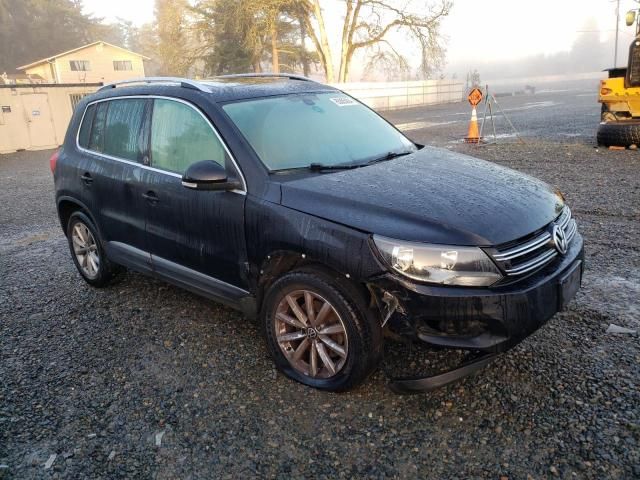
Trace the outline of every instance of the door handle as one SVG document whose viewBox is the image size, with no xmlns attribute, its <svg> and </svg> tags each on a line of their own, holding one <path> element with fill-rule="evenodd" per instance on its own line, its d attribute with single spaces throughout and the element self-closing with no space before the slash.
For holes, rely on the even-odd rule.
<svg viewBox="0 0 640 480">
<path fill-rule="evenodd" d="M 93 181 L 93 179 L 91 175 L 87 172 L 86 172 L 79 177 L 83 180 L 82 181 L 87 185 L 90 185 Z"/>
<path fill-rule="evenodd" d="M 151 191 L 142 194 L 142 197 L 146 199 L 149 203 L 153 204 L 158 203 L 159 199 L 155 192 Z"/>
</svg>

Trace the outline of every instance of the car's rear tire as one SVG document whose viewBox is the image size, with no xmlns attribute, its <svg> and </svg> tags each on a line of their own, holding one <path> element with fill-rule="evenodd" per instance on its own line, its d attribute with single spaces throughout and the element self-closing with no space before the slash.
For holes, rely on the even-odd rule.
<svg viewBox="0 0 640 480">
<path fill-rule="evenodd" d="M 603 122 L 599 125 L 597 133 L 597 144 L 608 147 L 612 146 L 627 147 L 633 145 L 640 146 L 640 121 L 634 120 L 625 121 Z"/>
<path fill-rule="evenodd" d="M 274 283 L 267 292 L 261 313 L 261 319 L 265 330 L 268 347 L 278 369 L 287 376 L 308 386 L 329 391 L 345 391 L 358 385 L 377 367 L 382 349 L 382 338 L 379 320 L 362 308 L 363 302 L 354 297 L 354 292 L 342 286 L 338 281 L 322 271 L 305 270 L 288 273 Z"/>
<path fill-rule="evenodd" d="M 67 237 L 70 250 L 74 263 L 80 274 L 87 283 L 98 288 L 108 285 L 122 269 L 111 263 L 106 256 L 102 244 L 98 231 L 93 223 L 86 214 L 80 211 L 76 211 L 70 215 L 67 227 Z"/>
</svg>

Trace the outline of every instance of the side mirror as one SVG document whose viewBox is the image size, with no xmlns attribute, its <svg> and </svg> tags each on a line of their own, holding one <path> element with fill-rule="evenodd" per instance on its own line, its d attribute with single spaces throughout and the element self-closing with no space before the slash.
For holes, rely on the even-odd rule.
<svg viewBox="0 0 640 480">
<path fill-rule="evenodd" d="M 241 186 L 235 179 L 229 179 L 225 168 L 216 162 L 211 160 L 203 160 L 195 163 L 188 167 L 182 178 L 182 186 L 197 190 L 232 190 Z"/>
<path fill-rule="evenodd" d="M 625 16 L 625 21 L 627 26 L 632 26 L 635 20 L 636 16 L 636 12 L 635 10 L 631 10 L 627 12 Z"/>
</svg>

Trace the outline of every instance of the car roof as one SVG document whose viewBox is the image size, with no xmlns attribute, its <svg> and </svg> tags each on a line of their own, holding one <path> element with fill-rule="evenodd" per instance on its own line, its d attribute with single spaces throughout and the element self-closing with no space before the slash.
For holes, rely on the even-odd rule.
<svg viewBox="0 0 640 480">
<path fill-rule="evenodd" d="M 169 86 L 176 86 L 204 92 L 211 95 L 213 101 L 221 103 L 232 101 L 298 93 L 305 93 L 331 91 L 337 92 L 337 89 L 301 76 L 282 74 L 240 74 L 214 77 L 204 80 L 192 80 L 184 78 L 170 77 L 147 77 L 109 84 L 100 88 L 98 92 L 110 92 L 110 96 L 127 95 L 131 91 L 128 87 L 136 86 L 135 91 L 152 94 Z"/>
</svg>

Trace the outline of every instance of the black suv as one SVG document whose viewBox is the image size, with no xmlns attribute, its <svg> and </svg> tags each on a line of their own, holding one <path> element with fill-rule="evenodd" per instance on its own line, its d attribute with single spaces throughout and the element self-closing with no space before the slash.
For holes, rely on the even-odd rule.
<svg viewBox="0 0 640 480">
<path fill-rule="evenodd" d="M 82 100 L 74 113 L 62 148 L 51 158 L 59 217 L 79 272 L 90 285 L 102 288 L 124 267 L 158 277 L 259 318 L 276 366 L 288 376 L 307 385 L 331 391 L 347 390 L 363 380 L 380 362 L 383 350 L 383 328 L 440 347 L 470 350 L 472 359 L 456 369 L 428 377 L 395 378 L 390 385 L 397 392 L 425 391 L 463 377 L 525 338 L 566 305 L 582 284 L 583 241 L 560 192 L 531 177 L 474 158 L 416 144 L 363 104 L 337 89 L 301 77 L 281 75 L 235 75 L 200 81 L 170 78 L 145 79 L 108 85 Z"/>
</svg>

